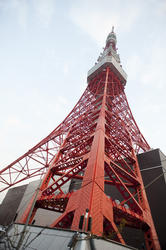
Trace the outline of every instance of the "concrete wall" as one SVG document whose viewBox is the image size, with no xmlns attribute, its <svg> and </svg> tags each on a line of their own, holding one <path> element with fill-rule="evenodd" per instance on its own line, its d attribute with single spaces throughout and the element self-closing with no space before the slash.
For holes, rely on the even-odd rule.
<svg viewBox="0 0 166 250">
<path fill-rule="evenodd" d="M 25 191 L 21 201 L 17 210 L 17 215 L 16 222 L 19 221 L 25 210 L 33 195 L 39 184 L 39 180 L 35 181 L 34 181 L 28 184 Z"/>
<path fill-rule="evenodd" d="M 36 214 L 34 218 L 34 223 L 35 225 L 44 226 L 48 226 L 56 220 L 61 214 L 61 213 L 39 208 L 36 213 Z M 18 208 L 17 212 L 18 216 L 17 217 L 16 222 L 20 222 L 19 221 L 22 216 L 34 193 L 39 186 L 40 182 L 39 180 L 35 181 L 34 181 L 28 184 L 26 190 Z M 64 185 L 62 189 L 64 193 L 67 193 L 69 189 L 70 183 L 70 181 Z"/>
</svg>

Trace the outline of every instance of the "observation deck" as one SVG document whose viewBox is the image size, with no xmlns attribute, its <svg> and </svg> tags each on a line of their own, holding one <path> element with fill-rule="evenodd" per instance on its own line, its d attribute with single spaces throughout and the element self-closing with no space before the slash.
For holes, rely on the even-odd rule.
<svg viewBox="0 0 166 250">
<path fill-rule="evenodd" d="M 127 76 L 126 72 L 125 72 L 120 64 L 121 63 L 118 63 L 114 57 L 115 56 L 105 56 L 104 58 L 91 68 L 88 72 L 87 80 L 88 82 L 96 76 L 96 74 L 100 73 L 103 70 L 107 68 L 105 67 L 110 67 L 110 68 L 117 76 L 121 82 L 124 86 L 126 85 L 127 77 Z"/>
</svg>

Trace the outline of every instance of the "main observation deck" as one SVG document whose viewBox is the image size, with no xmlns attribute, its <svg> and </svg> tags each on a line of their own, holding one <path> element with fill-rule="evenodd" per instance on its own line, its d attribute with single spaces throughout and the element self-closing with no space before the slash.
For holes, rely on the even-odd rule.
<svg viewBox="0 0 166 250">
<path fill-rule="evenodd" d="M 125 71 L 123 70 L 121 64 L 117 62 L 113 56 L 106 56 L 94 66 L 88 71 L 88 75 L 87 78 L 88 82 L 92 79 L 99 73 L 107 67 L 111 67 L 110 68 L 117 76 L 125 87 L 127 79 L 127 75 Z"/>
</svg>

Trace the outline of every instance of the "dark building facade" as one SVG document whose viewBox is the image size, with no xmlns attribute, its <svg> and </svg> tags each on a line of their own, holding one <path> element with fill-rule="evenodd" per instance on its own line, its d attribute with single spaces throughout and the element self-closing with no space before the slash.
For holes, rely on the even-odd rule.
<svg viewBox="0 0 166 250">
<path fill-rule="evenodd" d="M 156 149 L 138 155 L 138 160 L 140 167 L 143 180 L 146 191 L 147 196 L 151 210 L 152 215 L 155 226 L 161 246 L 163 250 L 166 249 L 166 156 L 159 150 L 161 149 Z"/>
<path fill-rule="evenodd" d="M 27 185 L 24 185 L 9 189 L 1 205 L 0 206 L 0 225 L 4 225 L 5 226 L 10 224 L 14 219 L 16 215 L 16 212 L 23 197 L 26 189 Z"/>
</svg>

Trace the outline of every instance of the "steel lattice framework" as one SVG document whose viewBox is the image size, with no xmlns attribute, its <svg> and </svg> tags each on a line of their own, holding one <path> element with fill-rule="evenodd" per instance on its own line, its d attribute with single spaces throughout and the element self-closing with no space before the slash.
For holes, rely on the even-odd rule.
<svg viewBox="0 0 166 250">
<path fill-rule="evenodd" d="M 38 208 L 42 208 L 62 213 L 50 226 L 52 227 L 67 228 L 75 230 L 79 230 L 81 225 L 82 230 L 87 231 L 100 236 L 111 237 L 118 242 L 125 243 L 118 226 L 125 219 L 125 225 L 135 228 L 140 228 L 144 231 L 146 244 L 146 248 L 159 250 L 160 248 L 147 199 L 136 155 L 141 152 L 151 149 L 141 133 L 134 119 L 128 104 L 124 89 L 126 81 L 119 72 L 116 65 L 113 61 L 106 60 L 106 56 L 116 59 L 116 63 L 119 64 L 118 58 L 116 52 L 116 37 L 113 30 L 109 35 L 106 42 L 106 46 L 104 50 L 103 58 L 99 59 L 98 68 L 94 68 L 93 72 L 89 75 L 87 88 L 74 108 L 62 123 L 47 137 L 21 157 L 0 172 L 0 179 L 2 191 L 22 181 L 38 175 L 44 175 L 30 220 L 32 222 Z M 71 189 L 67 192 L 63 192 L 63 186 L 72 180 L 78 180 L 80 184 L 79 188 Z M 34 196 L 33 196 L 20 221 L 21 223 L 25 223 L 30 212 Z M 111 198 L 111 192 L 115 189 L 118 191 L 121 198 L 119 202 Z M 110 196 L 106 195 L 105 189 L 105 185 L 109 186 L 110 192 Z"/>
</svg>

